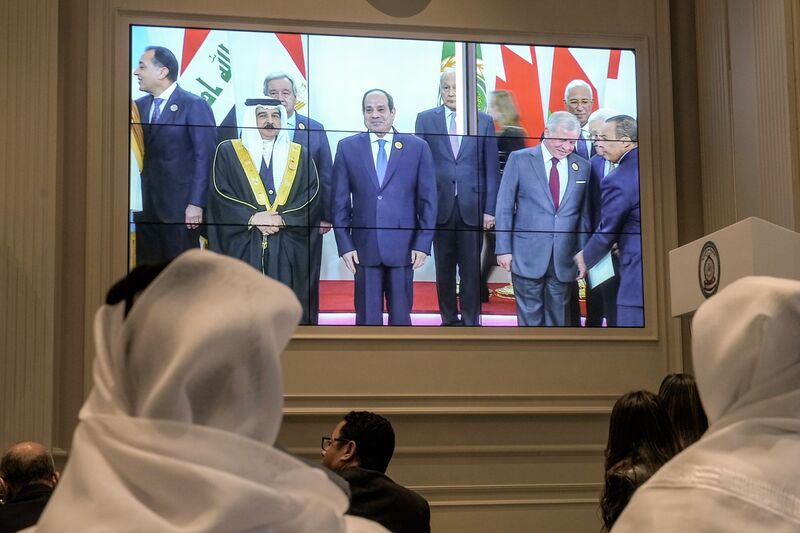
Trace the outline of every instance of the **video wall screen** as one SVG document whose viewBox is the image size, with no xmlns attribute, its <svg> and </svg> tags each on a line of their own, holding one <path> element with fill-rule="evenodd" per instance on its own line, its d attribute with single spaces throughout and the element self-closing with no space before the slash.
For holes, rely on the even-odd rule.
<svg viewBox="0 0 800 533">
<path fill-rule="evenodd" d="M 303 307 L 303 325 L 561 327 L 640 327 L 644 326 L 635 56 L 630 50 L 277 33 L 131 25 L 130 30 L 130 266 L 164 262 L 191 248 L 205 248 L 240 259 L 293 289 Z"/>
</svg>

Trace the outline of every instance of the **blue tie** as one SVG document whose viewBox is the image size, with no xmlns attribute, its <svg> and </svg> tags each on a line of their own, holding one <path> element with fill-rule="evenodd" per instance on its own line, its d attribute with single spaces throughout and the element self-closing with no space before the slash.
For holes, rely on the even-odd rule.
<svg viewBox="0 0 800 533">
<path fill-rule="evenodd" d="M 163 98 L 154 98 L 153 103 L 153 111 L 152 116 L 151 123 L 156 123 L 161 115 L 161 111 L 160 107 L 163 101 Z"/>
<path fill-rule="evenodd" d="M 385 151 L 385 146 L 387 142 L 385 139 L 378 139 L 378 152 L 376 162 L 376 171 L 378 179 L 379 186 L 382 186 L 386 172 L 388 162 L 387 155 Z"/>
<path fill-rule="evenodd" d="M 589 159 L 589 154 L 586 141 L 583 137 L 581 132 L 581 135 L 577 141 L 577 148 L 576 153 L 585 159 Z"/>
</svg>

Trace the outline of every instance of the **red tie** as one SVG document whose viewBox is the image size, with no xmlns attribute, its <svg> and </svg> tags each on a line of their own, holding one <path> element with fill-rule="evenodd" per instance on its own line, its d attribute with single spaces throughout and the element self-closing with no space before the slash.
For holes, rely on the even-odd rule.
<svg viewBox="0 0 800 533">
<path fill-rule="evenodd" d="M 553 201 L 555 211 L 557 211 L 559 207 L 559 200 L 560 190 L 559 175 L 557 167 L 558 161 L 557 157 L 553 157 L 551 161 L 552 161 L 552 165 L 549 174 L 549 186 Z"/>
</svg>

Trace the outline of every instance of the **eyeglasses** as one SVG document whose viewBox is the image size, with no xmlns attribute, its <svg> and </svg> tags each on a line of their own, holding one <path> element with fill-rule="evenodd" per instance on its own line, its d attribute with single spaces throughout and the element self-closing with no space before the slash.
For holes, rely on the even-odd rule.
<svg viewBox="0 0 800 533">
<path fill-rule="evenodd" d="M 334 441 L 339 442 L 349 442 L 353 439 L 334 438 L 322 436 L 321 441 L 321 448 L 323 451 L 327 450 Z"/>
<path fill-rule="evenodd" d="M 593 103 L 593 99 L 570 99 L 569 101 L 568 99 L 568 104 L 573 107 L 577 107 L 579 105 L 588 106 L 592 104 Z"/>
</svg>

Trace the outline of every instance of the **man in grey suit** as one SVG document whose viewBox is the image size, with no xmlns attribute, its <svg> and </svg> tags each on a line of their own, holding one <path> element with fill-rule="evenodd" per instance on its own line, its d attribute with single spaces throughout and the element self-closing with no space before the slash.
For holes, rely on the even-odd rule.
<svg viewBox="0 0 800 533">
<path fill-rule="evenodd" d="M 590 230 L 589 204 L 586 200 L 590 170 L 589 162 L 573 153 L 581 130 L 579 122 L 571 113 L 554 112 L 548 119 L 542 143 L 535 147 L 513 152 L 507 161 L 497 200 L 497 237 L 496 250 L 498 265 L 511 272 L 516 298 L 518 322 L 520 326 L 563 326 L 567 324 L 569 284 L 585 273 L 576 271 L 572 258 L 585 244 Z"/>
</svg>

